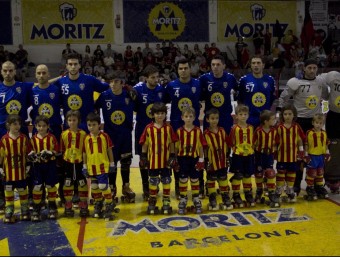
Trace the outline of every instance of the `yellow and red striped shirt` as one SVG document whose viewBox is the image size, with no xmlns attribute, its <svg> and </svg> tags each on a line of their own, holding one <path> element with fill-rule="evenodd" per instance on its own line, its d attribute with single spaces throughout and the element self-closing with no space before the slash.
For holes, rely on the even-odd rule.
<svg viewBox="0 0 340 257">
<path fill-rule="evenodd" d="M 28 154 L 31 150 L 31 147 L 29 143 L 29 139 L 25 135 L 20 133 L 20 135 L 15 139 L 11 138 L 8 133 L 1 138 L 0 149 L 0 153 L 3 158 L 3 169 L 5 173 L 5 181 L 18 181 L 26 179 L 26 159 Z"/>
<path fill-rule="evenodd" d="M 201 146 L 202 147 L 206 147 L 207 143 L 200 128 L 195 126 L 192 130 L 188 131 L 182 126 L 182 127 L 178 128 L 177 131 L 178 141 L 176 142 L 177 156 L 186 156 L 195 158 L 199 156 Z"/>
<path fill-rule="evenodd" d="M 247 127 L 243 128 L 236 124 L 232 127 L 230 134 L 230 140 L 233 152 L 234 153 L 238 155 L 244 156 L 248 156 L 254 154 L 253 144 L 254 130 L 254 129 L 252 125 L 247 125 Z"/>
<path fill-rule="evenodd" d="M 57 152 L 59 151 L 59 148 L 57 140 L 53 134 L 49 133 L 45 136 L 46 137 L 40 139 L 37 135 L 38 134 L 33 135 L 33 136 L 30 140 L 30 142 L 34 152 L 39 153 L 43 150 L 47 150 Z M 55 156 L 54 156 L 50 159 L 55 159 Z"/>
<path fill-rule="evenodd" d="M 90 134 L 86 135 L 84 142 L 83 152 L 85 152 L 87 158 L 86 162 L 88 170 L 89 175 L 94 176 L 102 174 L 108 173 L 110 161 L 108 155 L 108 149 L 113 147 L 112 141 L 106 132 L 101 132 L 95 137 Z"/>
<path fill-rule="evenodd" d="M 204 132 L 204 136 L 207 143 L 208 151 L 208 156 L 207 156 L 213 168 L 213 170 L 217 170 L 228 167 L 227 166 L 226 158 L 227 156 L 228 150 L 229 138 L 225 131 L 223 127 L 219 127 L 217 133 L 215 133 L 207 129 Z"/>
<path fill-rule="evenodd" d="M 82 152 L 83 154 L 83 148 L 84 138 L 86 137 L 86 133 L 85 131 L 80 129 L 76 132 L 72 131 L 70 129 L 64 130 L 61 135 L 60 146 L 60 151 L 63 152 L 63 159 L 68 162 L 71 163 L 81 163 L 83 159 Z"/>
<path fill-rule="evenodd" d="M 277 161 L 280 162 L 289 162 L 287 163 L 295 162 L 297 161 L 298 145 L 299 140 L 304 140 L 304 134 L 302 129 L 299 124 L 295 123 L 292 124 L 291 127 L 288 128 L 282 123 L 278 125 L 277 130 L 276 143 L 278 146 L 278 154 Z"/>
<path fill-rule="evenodd" d="M 308 145 L 308 153 L 314 155 L 321 155 L 326 154 L 327 146 L 330 142 L 327 137 L 326 131 L 322 130 L 318 132 L 317 132 L 313 129 L 309 130 L 308 130 L 306 134 L 306 142 Z"/>
<path fill-rule="evenodd" d="M 267 132 L 264 130 L 262 126 L 260 126 L 255 130 L 254 137 L 254 146 L 256 151 L 258 152 L 273 153 L 276 143 L 275 144 L 276 136 L 277 132 L 275 127 L 271 127 L 269 131 Z"/>
<path fill-rule="evenodd" d="M 167 161 L 170 155 L 170 147 L 171 143 L 175 143 L 178 139 L 176 134 L 172 128 L 170 124 L 164 124 L 161 128 L 157 128 L 153 122 L 146 126 L 140 138 L 139 144 L 143 145 L 145 142 L 148 146 L 148 159 L 150 163 L 149 169 L 161 169 L 167 167 Z"/>
</svg>

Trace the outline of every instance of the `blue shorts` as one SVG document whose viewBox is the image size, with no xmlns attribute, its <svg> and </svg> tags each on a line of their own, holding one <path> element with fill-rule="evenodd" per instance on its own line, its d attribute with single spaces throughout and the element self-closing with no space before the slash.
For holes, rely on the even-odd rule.
<svg viewBox="0 0 340 257">
<path fill-rule="evenodd" d="M 184 156 L 178 156 L 177 159 L 178 159 L 179 169 L 179 178 L 186 178 L 190 177 L 192 179 L 196 179 L 200 177 L 200 172 L 196 170 L 195 166 L 198 161 L 199 158 L 197 156 L 196 158 Z"/>
<path fill-rule="evenodd" d="M 120 157 L 124 154 L 131 154 L 131 158 L 132 156 L 132 131 L 127 129 L 126 130 L 118 131 L 111 131 L 107 130 L 107 132 L 111 139 L 114 146 L 112 149 L 114 157 L 115 162 L 121 161 L 122 157 Z"/>
<path fill-rule="evenodd" d="M 106 174 L 94 175 L 96 176 L 91 176 L 91 183 L 96 181 L 99 184 L 104 184 L 108 185 L 108 173 L 104 173 Z"/>
<path fill-rule="evenodd" d="M 276 169 L 279 170 L 295 171 L 296 173 L 299 169 L 299 166 L 297 162 L 286 163 L 284 162 L 278 162 L 276 166 Z"/>
<path fill-rule="evenodd" d="M 324 155 L 309 155 L 311 159 L 311 161 L 307 164 L 307 168 L 314 168 L 312 169 L 324 168 L 325 164 Z"/>
<path fill-rule="evenodd" d="M 163 168 L 161 169 L 149 169 L 149 176 L 152 177 L 156 177 L 160 176 L 161 178 L 166 177 L 171 177 L 171 170 L 167 168 Z"/>
<path fill-rule="evenodd" d="M 6 190 L 6 187 L 10 187 L 11 185 L 12 189 L 11 191 L 12 191 L 16 188 L 25 188 L 27 187 L 27 183 L 26 180 L 21 180 L 17 181 L 5 181 L 3 182 L 5 190 Z"/>
<path fill-rule="evenodd" d="M 254 155 L 244 156 L 233 154 L 232 158 L 231 167 L 231 172 L 233 173 L 237 173 L 239 172 L 243 174 L 244 175 L 250 175 L 254 174 Z"/>
<path fill-rule="evenodd" d="M 255 164 L 256 170 L 255 168 L 255 173 L 260 173 L 267 169 L 273 169 L 274 159 L 274 158 L 273 154 L 266 154 L 255 151 Z"/>
<path fill-rule="evenodd" d="M 56 168 L 56 163 L 55 159 L 45 163 L 40 163 L 34 164 L 33 169 L 33 181 L 34 185 L 39 185 L 43 184 L 48 185 L 53 187 L 54 186 L 58 183 L 58 178 Z"/>
</svg>

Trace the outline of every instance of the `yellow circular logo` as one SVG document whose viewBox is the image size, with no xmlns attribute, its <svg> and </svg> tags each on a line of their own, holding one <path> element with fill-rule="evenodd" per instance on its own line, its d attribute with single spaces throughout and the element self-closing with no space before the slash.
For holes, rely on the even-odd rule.
<svg viewBox="0 0 340 257">
<path fill-rule="evenodd" d="M 51 105 L 47 103 L 45 103 L 41 105 L 38 109 L 38 111 L 39 115 L 43 115 L 49 118 L 51 118 L 54 112 L 53 113 L 53 109 Z"/>
<path fill-rule="evenodd" d="M 125 114 L 121 111 L 114 111 L 111 115 L 111 120 L 113 124 L 117 125 L 121 125 L 125 120 Z"/>
<path fill-rule="evenodd" d="M 183 33 L 185 26 L 186 21 L 185 20 L 185 16 L 182 10 L 176 5 L 172 3 L 167 2 L 161 3 L 157 5 L 150 11 L 148 21 L 149 27 L 154 36 L 162 40 L 170 40 L 175 39 Z"/>
<path fill-rule="evenodd" d="M 181 112 L 184 108 L 188 107 L 191 107 L 192 105 L 192 101 L 188 98 L 182 98 L 178 103 L 178 107 Z"/>
<path fill-rule="evenodd" d="M 306 107 L 309 109 L 315 109 L 316 107 L 319 103 L 318 97 L 314 95 L 310 95 L 312 96 L 308 96 L 306 100 Z"/>
<path fill-rule="evenodd" d="M 154 104 L 149 104 L 151 105 L 148 105 L 146 109 L 146 113 L 147 117 L 149 117 L 151 120 L 153 117 L 151 113 L 151 109 L 153 105 Z"/>
<path fill-rule="evenodd" d="M 252 97 L 252 101 L 253 105 L 257 107 L 261 107 L 265 104 L 266 100 L 266 96 L 262 93 L 260 92 L 255 93 Z"/>
<path fill-rule="evenodd" d="M 211 95 L 211 102 L 214 107 L 221 107 L 224 103 L 225 100 L 223 94 L 219 93 L 220 92 L 216 92 Z"/>
<path fill-rule="evenodd" d="M 21 110 L 22 106 L 20 102 L 16 100 L 12 100 L 8 102 L 6 106 L 6 110 L 8 114 L 19 114 L 20 110 Z"/>
<path fill-rule="evenodd" d="M 79 110 L 82 106 L 82 100 L 79 95 L 78 95 L 72 94 L 74 95 L 70 95 L 67 100 L 68 105 L 71 110 Z"/>
<path fill-rule="evenodd" d="M 335 99 L 334 103 L 337 108 L 340 108 L 340 96 L 339 96 Z"/>
</svg>

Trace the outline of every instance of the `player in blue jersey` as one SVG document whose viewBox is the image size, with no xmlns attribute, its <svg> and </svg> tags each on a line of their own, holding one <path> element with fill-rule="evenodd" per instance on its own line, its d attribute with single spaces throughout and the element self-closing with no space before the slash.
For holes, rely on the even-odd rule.
<svg viewBox="0 0 340 257">
<path fill-rule="evenodd" d="M 115 166 L 116 168 L 119 160 L 121 167 L 122 189 L 122 202 L 135 202 L 135 194 L 130 187 L 130 166 L 132 162 L 132 139 L 134 103 L 128 91 L 123 88 L 124 82 L 124 78 L 114 75 L 109 75 L 106 79 L 110 85 L 110 89 L 107 90 L 100 94 L 96 102 L 96 108 L 102 109 L 102 111 L 104 122 L 104 131 L 109 135 L 114 146 L 112 149 L 114 157 Z M 109 183 L 113 196 L 115 200 L 117 191 L 116 182 L 117 172 L 109 173 Z"/>
<path fill-rule="evenodd" d="M 79 72 L 81 67 L 78 53 L 76 54 L 72 53 L 67 56 L 66 64 L 66 68 L 69 74 L 61 78 L 54 83 L 60 88 L 62 96 L 62 106 L 64 115 L 70 110 L 78 110 L 81 114 L 81 122 L 78 127 L 88 132 L 88 130 L 86 122 L 86 118 L 89 113 L 94 111 L 94 92 L 100 93 L 105 91 L 105 90 L 109 89 L 109 85 L 97 79 L 93 76 L 84 74 Z M 64 121 L 64 127 L 67 126 L 66 121 Z"/>
<path fill-rule="evenodd" d="M 231 115 L 233 110 L 232 105 L 232 100 L 233 95 L 237 88 L 237 81 L 233 74 L 224 71 L 225 67 L 225 62 L 224 57 L 220 55 L 217 55 L 212 58 L 211 63 L 211 72 L 201 75 L 199 79 L 202 89 L 202 99 L 205 103 L 205 111 L 214 108 L 218 109 L 221 114 L 218 125 L 224 128 L 229 135 L 233 123 L 233 119 Z M 203 125 L 204 131 L 209 125 L 207 122 L 205 116 Z"/>
<path fill-rule="evenodd" d="M 14 64 L 9 61 L 5 61 L 2 65 L 1 73 L 4 79 L 2 83 L 0 83 L 0 135 L 1 137 L 7 133 L 6 125 L 6 119 L 9 114 L 19 114 L 21 118 L 24 123 L 22 124 L 21 131 L 23 133 L 29 138 L 28 128 L 25 122 L 28 119 L 27 110 L 30 105 L 29 98 L 31 94 L 34 83 L 32 82 L 21 82 L 15 81 L 16 69 Z"/>
<path fill-rule="evenodd" d="M 199 117 L 200 111 L 200 106 L 201 88 L 200 84 L 198 80 L 191 77 L 191 65 L 189 59 L 180 59 L 176 64 L 179 78 L 172 81 L 166 85 L 165 90 L 165 102 L 171 102 L 170 123 L 175 132 L 176 130 L 184 125 L 184 121 L 182 119 L 182 111 L 187 107 L 194 107 L 196 115 L 195 119 L 193 123 L 195 126 L 200 127 Z M 177 198 L 180 198 L 179 185 L 179 173 L 174 171 L 175 185 L 175 191 Z M 201 171 L 201 183 L 205 184 L 204 183 L 203 178 L 203 171 Z M 201 193 L 201 198 L 203 195 Z"/>
<path fill-rule="evenodd" d="M 37 80 L 37 86 L 34 86 L 32 90 L 32 94 L 30 97 L 30 101 L 32 108 L 30 115 L 31 119 L 34 121 L 38 115 L 43 115 L 49 117 L 49 132 L 54 135 L 59 142 L 62 130 L 62 119 L 60 113 L 61 100 L 61 96 L 59 88 L 53 84 L 51 84 L 49 80 L 50 75 L 47 65 L 41 64 L 36 67 L 36 71 L 35 75 Z M 57 156 L 57 169 L 59 185 L 58 190 L 59 197 L 62 203 L 64 202 L 63 189 L 64 179 L 65 181 L 64 173 L 62 169 L 62 165 L 61 160 Z M 36 134 L 37 131 L 35 127 L 33 127 L 32 135 Z M 45 191 L 43 191 L 43 199 L 45 199 Z M 29 195 L 31 195 L 31 191 L 29 186 Z"/>
<path fill-rule="evenodd" d="M 135 102 L 136 121 L 135 132 L 135 154 L 140 155 L 140 159 L 147 159 L 147 156 L 143 156 L 142 153 L 141 145 L 139 145 L 139 140 L 143 132 L 145 127 L 152 121 L 151 108 L 154 102 L 164 102 L 164 87 L 159 84 L 159 71 L 156 67 L 152 65 L 148 65 L 143 72 L 146 82 L 141 82 L 137 83 L 134 87 L 137 93 L 137 96 Z M 142 180 L 143 190 L 143 196 L 146 201 L 149 196 L 149 191 L 148 170 L 141 167 L 140 171 Z"/>
<path fill-rule="evenodd" d="M 225 131 L 229 134 L 232 126 L 233 126 L 233 118 L 231 114 L 233 110 L 232 105 L 234 94 L 237 88 L 237 81 L 233 74 L 229 73 L 225 71 L 225 58 L 221 55 L 215 55 L 211 61 L 211 71 L 200 76 L 199 79 L 202 89 L 201 100 L 205 101 L 205 108 L 204 113 L 212 108 L 216 108 L 222 115 L 220 115 L 218 126 L 223 127 Z M 209 123 L 207 122 L 206 115 L 204 115 L 203 124 L 203 131 L 209 127 Z"/>
<path fill-rule="evenodd" d="M 3 82 L 0 85 L 0 138 L 7 133 L 6 124 L 6 120 L 9 114 L 19 114 L 23 123 L 21 127 L 21 132 L 25 134 L 29 138 L 28 126 L 25 122 L 28 118 L 27 114 L 27 110 L 30 105 L 29 102 L 29 96 L 31 95 L 33 83 L 29 82 L 21 82 L 15 81 L 16 69 L 15 64 L 9 61 L 7 61 L 2 64 L 1 69 L 1 74 L 3 78 Z M 1 178 L 0 181 L 0 213 L 4 213 L 5 201 L 4 192 L 4 188 Z"/>
<path fill-rule="evenodd" d="M 276 88 L 275 81 L 273 77 L 267 74 L 263 74 L 264 64 L 262 58 L 254 55 L 251 59 L 251 72 L 241 77 L 239 81 L 238 92 L 238 103 L 246 104 L 249 108 L 249 117 L 246 123 L 250 124 L 255 128 L 260 125 L 260 113 L 264 110 L 270 110 L 274 101 L 276 98 Z"/>
<path fill-rule="evenodd" d="M 48 78 L 50 77 L 49 71 L 47 66 L 43 64 L 37 66 L 36 71 L 36 78 L 38 82 L 38 85 L 33 87 L 31 96 L 30 97 L 30 101 L 33 108 L 30 114 L 33 121 L 37 116 L 42 115 L 49 117 L 49 132 L 55 136 L 57 140 L 60 140 L 62 120 L 60 113 L 61 99 L 60 91 L 58 87 L 53 84 L 49 84 Z M 33 128 L 33 133 L 34 135 L 37 129 Z"/>
</svg>

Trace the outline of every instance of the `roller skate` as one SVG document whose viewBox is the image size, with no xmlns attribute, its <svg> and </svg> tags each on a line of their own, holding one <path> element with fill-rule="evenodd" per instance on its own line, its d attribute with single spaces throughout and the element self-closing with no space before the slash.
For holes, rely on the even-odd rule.
<svg viewBox="0 0 340 257">
<path fill-rule="evenodd" d="M 283 196 L 282 199 L 283 202 L 293 203 L 296 202 L 296 194 L 293 188 L 289 187 L 287 188 L 286 189 L 286 196 Z"/>
<path fill-rule="evenodd" d="M 208 210 L 210 211 L 213 210 L 211 211 L 215 211 L 219 210 L 216 199 L 216 195 L 218 195 L 214 192 L 215 193 L 211 193 L 209 196 Z"/>
<path fill-rule="evenodd" d="M 156 205 L 157 200 L 156 197 L 152 196 L 150 196 L 148 200 L 148 206 L 147 213 L 150 214 L 157 214 L 158 212 L 158 207 Z"/>
<path fill-rule="evenodd" d="M 105 210 L 103 212 L 103 217 L 105 220 L 106 221 L 111 221 L 113 220 L 115 216 L 114 217 L 113 213 L 115 209 L 115 205 L 116 206 L 114 202 L 110 202 L 112 203 L 106 203 L 105 206 Z"/>
<path fill-rule="evenodd" d="M 170 204 L 170 198 L 168 197 L 163 197 L 163 205 L 161 209 L 161 212 L 164 214 L 172 214 L 172 208 Z"/>
<path fill-rule="evenodd" d="M 112 201 L 116 203 L 118 203 L 117 191 L 117 187 L 115 186 L 111 186 Z"/>
<path fill-rule="evenodd" d="M 5 200 L 4 196 L 2 192 L 0 192 L 0 214 L 4 214 L 5 212 Z M 1 184 L 1 180 L 0 182 Z"/>
<path fill-rule="evenodd" d="M 246 203 L 247 207 L 253 207 L 257 204 L 256 203 L 253 196 L 252 191 L 253 190 L 248 190 L 250 191 L 246 191 L 244 192 L 245 196 Z"/>
<path fill-rule="evenodd" d="M 135 198 L 136 194 L 134 193 L 130 187 L 130 185 L 131 184 L 127 183 L 123 185 L 122 189 L 122 193 L 123 195 L 121 197 L 121 201 L 124 202 L 129 203 L 133 203 L 135 202 Z"/>
<path fill-rule="evenodd" d="M 49 201 L 48 204 L 49 211 L 48 212 L 48 218 L 51 219 L 57 219 L 58 213 L 57 206 L 55 201 Z"/>
<path fill-rule="evenodd" d="M 16 216 L 14 214 L 14 205 L 9 205 L 11 206 L 6 206 L 5 211 L 4 223 L 15 223 L 17 220 Z"/>
<path fill-rule="evenodd" d="M 37 222 L 41 221 L 41 216 L 40 212 L 41 208 L 40 209 L 40 204 L 33 204 L 33 210 L 31 216 L 31 221 L 33 222 Z"/>
<path fill-rule="evenodd" d="M 255 201 L 257 203 L 263 203 L 261 204 L 265 203 L 265 198 L 263 196 L 263 189 L 261 188 L 256 190 Z"/>
<path fill-rule="evenodd" d="M 222 203 L 220 203 L 220 209 L 223 210 L 229 210 L 233 209 L 233 204 L 232 206 L 231 200 L 229 196 L 229 193 L 225 192 L 221 194 L 222 199 Z"/>
<path fill-rule="evenodd" d="M 186 197 L 181 197 L 180 200 L 178 207 L 178 214 L 181 214 L 182 215 L 186 213 L 187 209 L 187 202 L 188 198 Z"/>
<path fill-rule="evenodd" d="M 147 184 L 143 184 L 143 199 L 144 201 L 148 201 L 149 197 L 149 185 Z"/>
<path fill-rule="evenodd" d="M 242 208 L 244 207 L 244 203 L 239 192 L 235 192 L 232 197 L 233 201 L 232 203 L 235 209 L 236 208 Z"/>
<path fill-rule="evenodd" d="M 175 191 L 176 199 L 179 200 L 181 199 L 179 187 L 179 183 L 175 183 Z"/>
<path fill-rule="evenodd" d="M 315 185 L 315 190 L 318 198 L 321 199 L 325 199 L 329 198 L 328 191 L 324 188 L 326 187 L 317 185 L 316 187 Z"/>
<path fill-rule="evenodd" d="M 307 186 L 306 189 L 306 193 L 308 194 L 304 195 L 304 199 L 308 201 L 318 200 L 316 199 L 318 199 L 317 194 L 314 188 L 314 186 Z"/>
<path fill-rule="evenodd" d="M 65 204 L 64 215 L 67 217 L 74 217 L 74 210 L 72 210 L 72 202 L 70 201 L 66 201 Z"/>
<path fill-rule="evenodd" d="M 280 207 L 280 197 L 279 195 L 274 192 L 276 191 L 270 191 L 268 197 L 269 197 L 269 201 L 268 204 L 271 208 Z"/>
<path fill-rule="evenodd" d="M 21 204 L 21 220 L 25 221 L 29 221 L 30 220 L 30 216 L 29 207 L 28 203 L 23 203 L 25 204 Z"/>
<path fill-rule="evenodd" d="M 79 216 L 82 217 L 88 217 L 89 215 L 88 205 L 87 201 L 80 201 L 79 204 L 79 208 L 80 208 L 79 212 Z"/>
<path fill-rule="evenodd" d="M 79 208 L 79 204 L 80 200 L 79 195 L 78 193 L 74 193 L 73 198 L 72 196 L 72 200 L 73 208 L 77 209 Z"/>
<path fill-rule="evenodd" d="M 197 214 L 201 214 L 203 212 L 202 208 L 202 204 L 200 199 L 198 198 L 200 197 L 195 197 L 193 198 L 194 212 Z"/>
<path fill-rule="evenodd" d="M 95 201 L 94 207 L 94 211 L 93 216 L 95 218 L 101 218 L 103 214 L 102 207 L 103 209 L 103 201 L 101 200 L 97 201 L 99 200 Z"/>
</svg>

